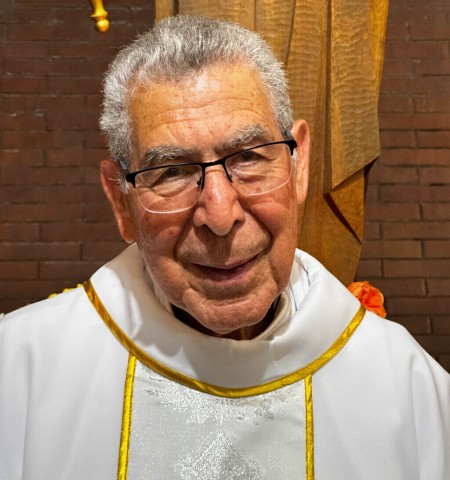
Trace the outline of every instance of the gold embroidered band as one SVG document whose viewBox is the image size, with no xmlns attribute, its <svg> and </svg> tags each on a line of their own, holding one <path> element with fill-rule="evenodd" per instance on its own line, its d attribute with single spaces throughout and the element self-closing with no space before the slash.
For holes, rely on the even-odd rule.
<svg viewBox="0 0 450 480">
<path fill-rule="evenodd" d="M 117 480 L 127 480 L 128 459 L 130 440 L 132 417 L 132 413 L 133 391 L 136 362 L 136 358 L 131 353 L 129 356 L 125 384 L 123 406 L 122 421 L 119 458 Z"/>
<path fill-rule="evenodd" d="M 306 480 L 314 480 L 314 441 L 313 418 L 312 384 L 312 376 L 310 375 L 305 378 L 305 406 L 306 428 L 305 426 L 306 434 Z"/>
<path fill-rule="evenodd" d="M 273 381 L 258 385 L 240 388 L 223 387 L 203 382 L 185 375 L 159 362 L 148 355 L 141 349 L 122 331 L 109 314 L 95 290 L 89 279 L 83 285 L 89 299 L 101 318 L 123 346 L 141 362 L 159 374 L 179 383 L 202 392 L 221 397 L 235 398 L 259 395 L 290 385 L 305 378 L 314 373 L 331 360 L 344 346 L 364 318 L 365 310 L 362 304 L 344 331 L 324 354 L 305 367 Z"/>
</svg>

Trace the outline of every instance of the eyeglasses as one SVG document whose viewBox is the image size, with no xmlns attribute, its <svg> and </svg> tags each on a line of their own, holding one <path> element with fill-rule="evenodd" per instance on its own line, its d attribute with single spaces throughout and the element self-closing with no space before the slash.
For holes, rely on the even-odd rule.
<svg viewBox="0 0 450 480">
<path fill-rule="evenodd" d="M 127 174 L 126 166 L 121 163 L 125 176 L 126 181 L 136 189 L 139 200 L 145 210 L 152 213 L 173 213 L 187 210 L 195 205 L 199 198 L 205 182 L 205 172 L 207 168 L 218 165 L 222 166 L 228 179 L 238 194 L 244 197 L 251 197 L 269 193 L 287 184 L 292 174 L 292 156 L 297 145 L 290 132 L 285 132 L 285 140 L 267 143 L 240 151 L 211 162 L 173 162 L 172 158 L 170 164 L 152 167 Z"/>
</svg>

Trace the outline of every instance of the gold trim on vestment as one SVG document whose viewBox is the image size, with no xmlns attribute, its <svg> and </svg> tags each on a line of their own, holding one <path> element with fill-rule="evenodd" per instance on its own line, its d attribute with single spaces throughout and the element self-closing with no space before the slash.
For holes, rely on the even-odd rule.
<svg viewBox="0 0 450 480">
<path fill-rule="evenodd" d="M 305 383 L 305 415 L 306 419 L 305 423 L 306 425 L 305 429 L 306 433 L 306 480 L 314 480 L 314 441 L 313 418 L 312 384 L 312 376 L 310 375 L 305 378 L 304 385 Z"/>
<path fill-rule="evenodd" d="M 124 392 L 123 409 L 119 456 L 118 471 L 117 480 L 126 480 L 127 478 L 128 458 L 129 452 L 132 416 L 132 408 L 133 392 L 136 361 L 136 357 L 129 353 Z"/>
<path fill-rule="evenodd" d="M 232 398 L 247 397 L 267 393 L 299 381 L 313 374 L 332 359 L 344 346 L 361 322 L 365 314 L 365 308 L 361 306 L 343 332 L 325 353 L 308 365 L 281 378 L 263 384 L 241 388 L 224 387 L 206 383 L 190 377 L 170 368 L 149 356 L 128 337 L 114 321 L 106 309 L 89 279 L 83 285 L 89 299 L 101 318 L 123 346 L 142 363 L 159 374 L 179 383 L 202 392 L 217 396 Z"/>
</svg>

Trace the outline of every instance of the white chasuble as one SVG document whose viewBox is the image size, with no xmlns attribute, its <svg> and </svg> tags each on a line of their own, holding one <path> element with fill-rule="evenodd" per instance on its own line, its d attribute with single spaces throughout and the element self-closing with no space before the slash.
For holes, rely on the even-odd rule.
<svg viewBox="0 0 450 480">
<path fill-rule="evenodd" d="M 238 341 L 205 335 L 179 322 L 145 269 L 135 244 L 100 269 L 82 287 L 8 314 L 0 322 L 0 480 L 200 480 L 450 480 L 450 377 L 402 327 L 363 310 L 358 301 L 312 257 L 297 250 L 288 286 L 281 296 L 274 321 L 262 334 L 251 340 Z"/>
<path fill-rule="evenodd" d="M 310 342 L 306 344 L 301 331 L 315 326 L 301 321 L 297 309 L 309 287 L 307 277 L 294 267 L 289 287 L 281 296 L 274 321 L 267 330 L 253 340 L 239 341 L 210 337 L 196 332 L 175 319 L 164 299 L 138 299 L 139 308 L 132 304 L 128 306 L 128 315 L 120 311 L 124 303 L 109 295 L 96 276 L 84 286 L 89 299 L 107 326 L 129 353 L 125 388 L 118 473 L 118 480 L 193 480 L 271 480 L 275 478 L 286 480 L 314 480 L 314 450 L 312 384 L 313 374 L 332 359 L 345 345 L 364 318 L 365 311 L 353 297 L 340 309 L 346 312 L 330 331 L 325 329 L 320 335 L 329 337 L 328 344 L 321 343 L 317 332 L 310 334 Z M 157 311 L 153 323 L 135 320 L 134 329 L 120 319 L 129 318 L 129 312 Z M 323 327 L 332 319 L 324 307 Z M 147 288 L 155 289 L 149 278 Z M 334 314 L 336 307 L 331 304 L 330 311 Z M 293 324 L 290 319 L 297 317 L 299 321 Z"/>
<path fill-rule="evenodd" d="M 230 398 L 207 394 L 177 383 L 158 374 L 137 361 L 134 379 L 128 459 L 128 479 L 137 480 L 163 479 L 202 480 L 268 480 L 277 478 L 302 480 L 306 478 L 305 455 L 305 397 L 303 381 L 257 396 Z"/>
</svg>

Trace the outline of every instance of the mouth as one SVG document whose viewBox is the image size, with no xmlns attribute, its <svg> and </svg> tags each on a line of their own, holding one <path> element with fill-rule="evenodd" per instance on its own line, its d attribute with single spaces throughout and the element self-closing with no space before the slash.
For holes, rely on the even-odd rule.
<svg viewBox="0 0 450 480">
<path fill-rule="evenodd" d="M 192 263 L 195 269 L 201 277 L 214 281 L 219 282 L 235 281 L 243 278 L 248 271 L 252 268 L 257 259 L 258 255 L 255 255 L 254 257 L 228 265 L 215 266 Z"/>
</svg>

